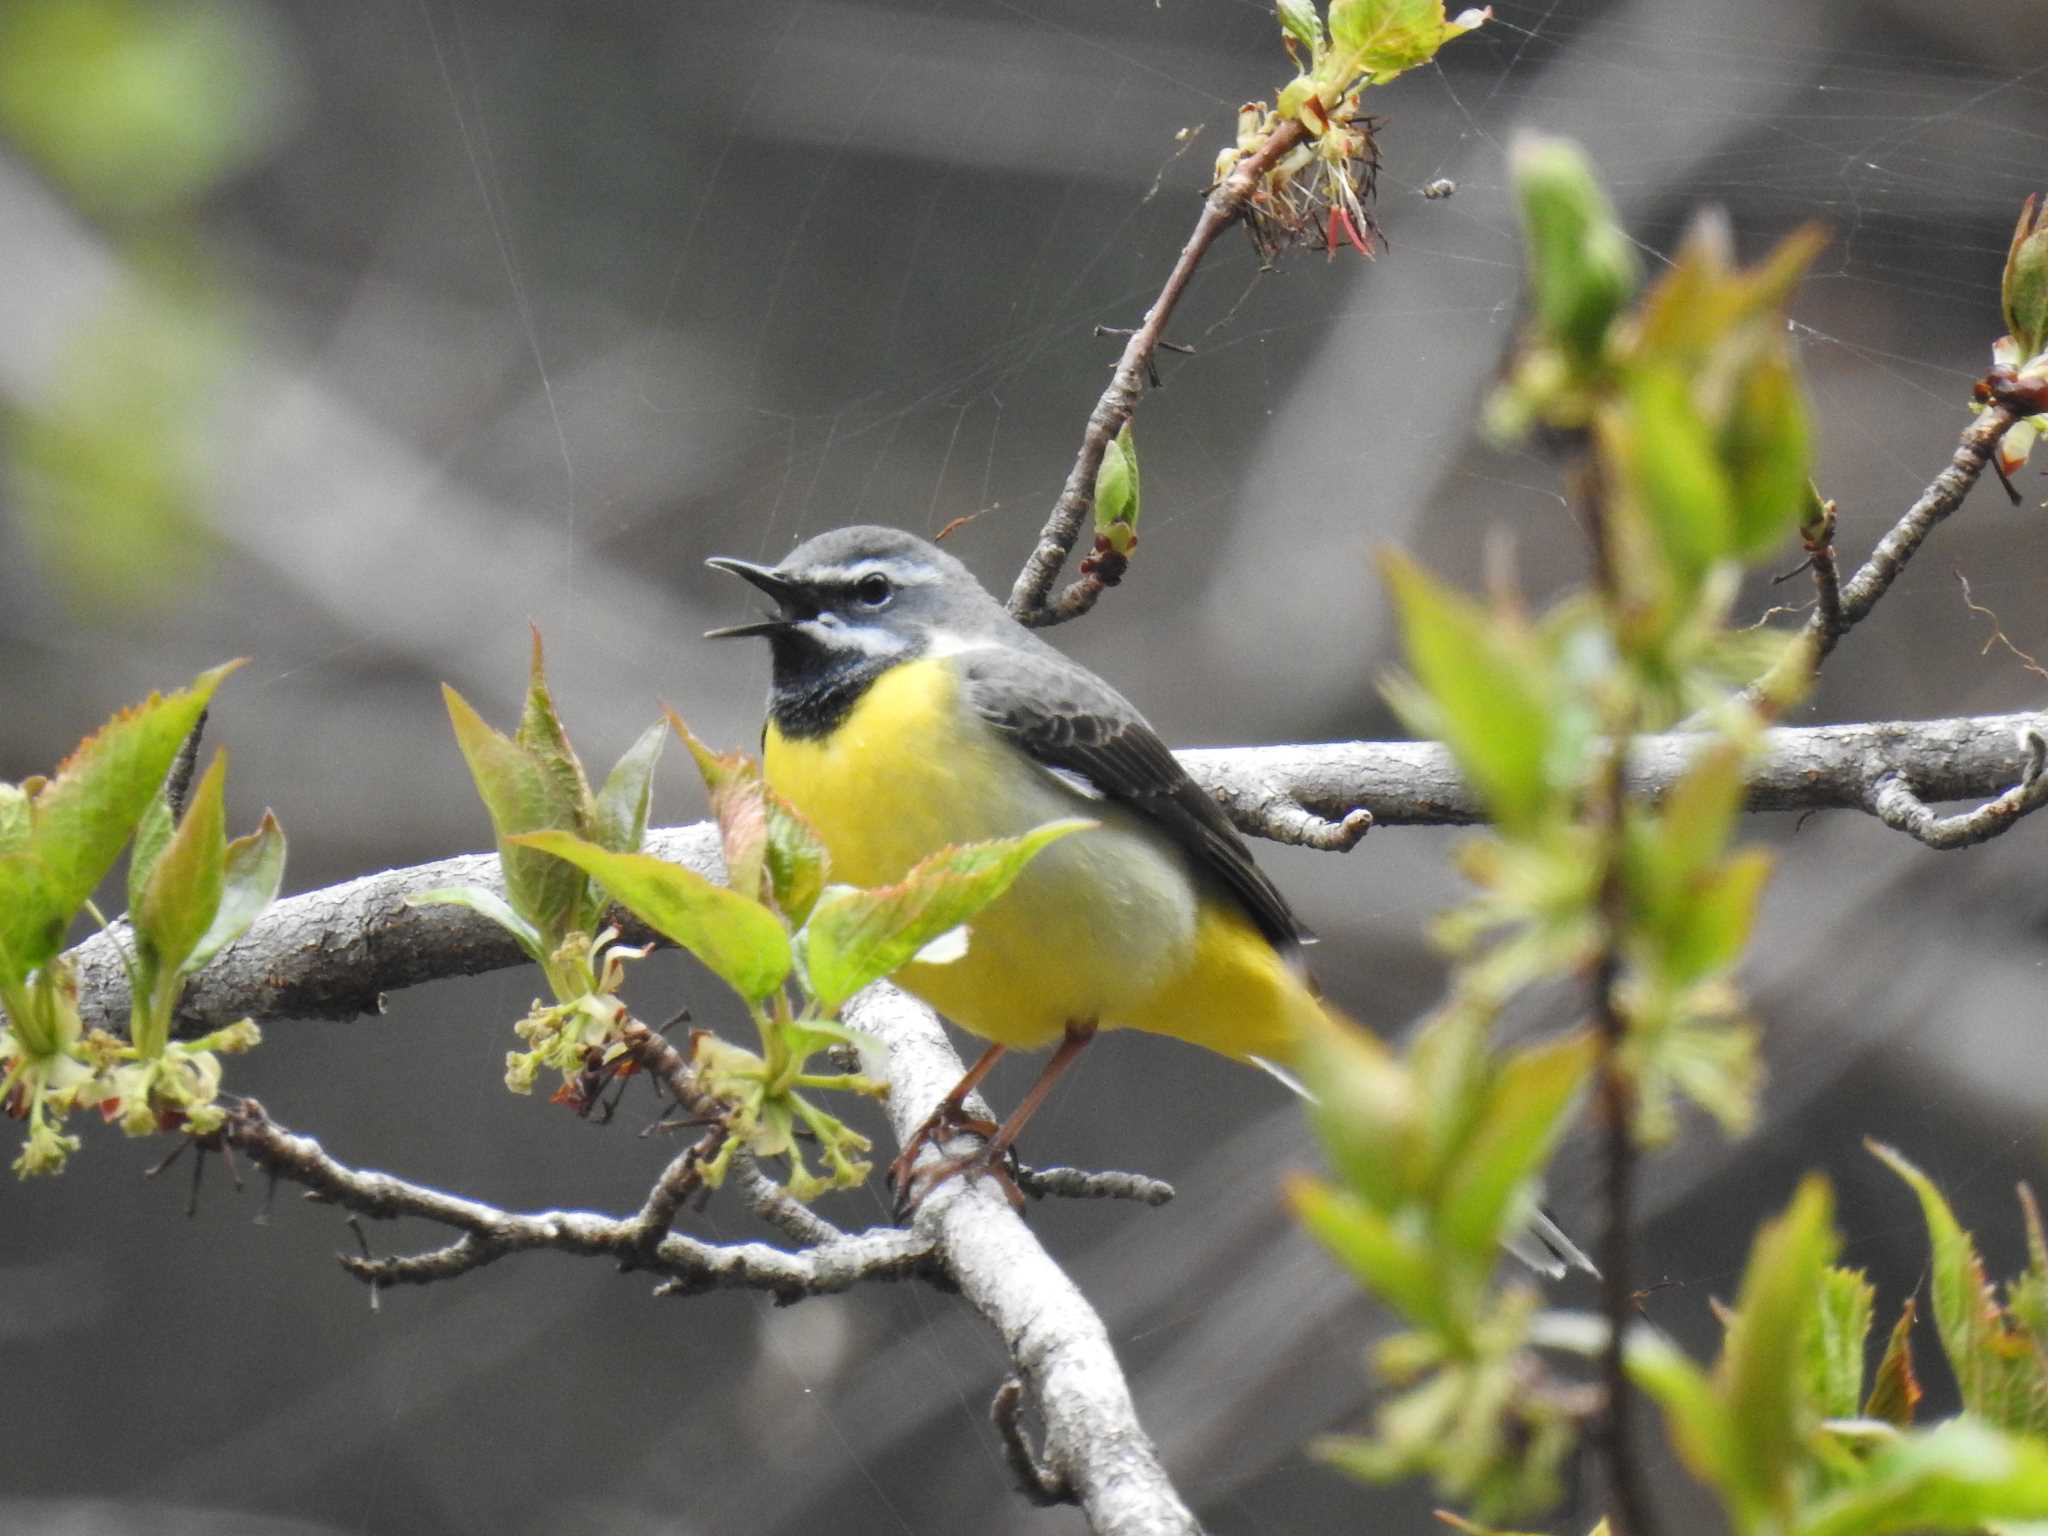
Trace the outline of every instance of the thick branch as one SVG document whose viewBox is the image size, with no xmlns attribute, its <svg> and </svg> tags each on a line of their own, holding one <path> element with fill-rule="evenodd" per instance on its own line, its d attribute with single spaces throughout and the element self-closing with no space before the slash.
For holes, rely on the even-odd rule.
<svg viewBox="0 0 2048 1536">
<path fill-rule="evenodd" d="M 2027 713 L 1924 721 L 1771 728 L 1749 768 L 1745 808 L 1751 811 L 1870 810 L 1870 790 L 1889 775 L 1901 775 L 1926 802 L 1992 799 L 2023 779 L 2027 760 L 2026 734 L 2048 731 L 2048 714 Z M 1185 751 L 1177 755 L 1197 781 L 1210 789 L 1243 829 L 1290 842 L 1289 825 L 1304 810 L 1321 822 L 1338 822 L 1356 807 L 1370 808 L 1375 827 L 1474 824 L 1486 820 L 1483 804 L 1459 775 L 1448 748 L 1433 742 L 1356 742 Z M 1627 765 L 1629 794 L 1657 798 L 1687 769 L 1701 739 L 1688 732 L 1636 737 Z"/>
<path fill-rule="evenodd" d="M 385 990 L 522 963 L 524 956 L 501 930 L 463 907 L 407 907 L 406 897 L 440 886 L 471 883 L 502 890 L 494 856 L 467 856 L 368 876 L 282 901 L 192 981 L 180 1013 L 181 1028 L 191 1031 L 247 1016 L 259 1019 L 348 1018 L 379 1011 Z M 1901 781 L 1923 802 L 1996 799 L 2026 776 L 2026 735 L 2048 733 L 2048 715 L 2019 714 L 1944 720 L 1772 729 L 1750 770 L 1746 804 L 1751 811 L 1861 810 L 1877 814 L 1871 795 L 1882 782 Z M 1447 748 L 1427 742 L 1359 742 L 1187 751 L 1179 758 L 1248 831 L 1295 841 L 1303 815 L 1336 824 L 1364 805 L 1379 826 L 1472 824 L 1485 820 L 1483 806 L 1458 775 Z M 119 928 L 73 950 L 86 1022 L 117 1031 L 128 1014 L 126 984 L 114 945 Z M 1674 733 L 1636 738 L 1629 765 L 1629 792 L 1655 798 L 1688 767 L 1697 737 Z M 650 832 L 649 850 L 706 874 L 720 875 L 714 830 L 700 825 Z"/>
<path fill-rule="evenodd" d="M 1047 606 L 1052 587 L 1092 511 L 1097 477 L 1107 445 L 1134 413 L 1164 327 L 1208 248 L 1239 216 L 1264 174 L 1300 141 L 1305 131 L 1298 120 L 1290 119 L 1279 126 L 1210 192 L 1192 233 L 1142 324 L 1130 336 L 1111 379 L 1089 417 L 1081 450 L 1037 544 L 1017 578 L 1007 606 L 1022 623 L 1040 625 L 1059 622 L 1087 611 L 1109 579 L 1085 576 L 1073 584 L 1055 605 Z"/>
<path fill-rule="evenodd" d="M 1196 1536 L 1200 1525 L 1179 1499 L 1141 1426 L 1105 1326 L 1074 1284 L 1016 1216 L 996 1180 L 959 1178 L 938 1184 L 919 1206 L 913 1230 L 935 1239 L 936 1255 L 970 1303 L 994 1325 L 1046 1428 L 1042 1457 L 1047 1487 L 1063 1486 L 1081 1506 L 1096 1536 Z M 900 1143 L 906 1143 L 962 1072 L 936 1015 L 885 984 L 861 994 L 846 1010 L 847 1021 L 873 1037 L 882 1048 L 864 1061 L 867 1071 L 890 1078 L 889 1114 Z"/>
</svg>

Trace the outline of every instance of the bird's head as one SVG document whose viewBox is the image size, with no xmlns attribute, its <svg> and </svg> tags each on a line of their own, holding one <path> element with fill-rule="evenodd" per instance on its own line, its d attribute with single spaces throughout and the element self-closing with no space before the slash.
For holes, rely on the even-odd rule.
<svg viewBox="0 0 2048 1536">
<path fill-rule="evenodd" d="M 725 557 L 711 558 L 707 564 L 745 579 L 776 602 L 777 612 L 759 620 L 709 631 L 706 638 L 766 637 L 773 648 L 778 678 L 854 666 L 873 671 L 930 651 L 973 645 L 1008 618 L 962 562 L 915 535 L 881 527 L 856 525 L 808 539 L 773 567 Z"/>
</svg>

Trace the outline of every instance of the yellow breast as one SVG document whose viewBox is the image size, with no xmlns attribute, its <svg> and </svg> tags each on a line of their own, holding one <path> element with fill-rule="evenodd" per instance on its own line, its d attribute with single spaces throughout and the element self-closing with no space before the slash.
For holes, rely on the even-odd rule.
<svg viewBox="0 0 2048 1536">
<path fill-rule="evenodd" d="M 770 726 L 763 754 L 768 781 L 814 822 L 830 851 L 834 881 L 868 886 L 898 880 L 916 861 L 950 844 L 1018 834 L 1059 817 L 1086 815 L 1102 824 L 1042 851 L 1007 894 L 971 923 L 966 956 L 946 966 L 911 965 L 896 979 L 964 1029 L 1007 1045 L 1030 1048 L 1058 1039 L 1070 1021 L 1142 1029 L 1184 1038 L 1231 1055 L 1288 1056 L 1314 1000 L 1233 901 L 1205 893 L 1173 840 L 1132 810 L 1094 799 L 1057 780 L 965 705 L 952 660 L 926 657 L 891 668 L 876 681 L 837 728 L 821 738 L 791 739 Z"/>
</svg>

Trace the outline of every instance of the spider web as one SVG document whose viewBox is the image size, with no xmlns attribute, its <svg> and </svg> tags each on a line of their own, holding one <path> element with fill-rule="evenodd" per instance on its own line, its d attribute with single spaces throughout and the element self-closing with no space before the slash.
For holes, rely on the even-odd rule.
<svg viewBox="0 0 2048 1536">
<path fill-rule="evenodd" d="M 302 113 L 292 137 L 208 221 L 261 322 L 215 499 L 222 568 L 210 596 L 158 632 L 61 630 L 43 643 L 121 698 L 162 681 L 163 651 L 257 656 L 235 745 L 241 793 L 273 799 L 294 835 L 295 885 L 476 844 L 484 829 L 435 710 L 435 677 L 509 719 L 531 617 L 576 736 L 604 761 L 668 698 L 708 740 L 747 742 L 757 729 L 761 666 L 695 639 L 749 605 L 700 569 L 709 553 L 771 559 L 811 532 L 863 520 L 937 532 L 992 585 L 1006 585 L 1056 495 L 1119 344 L 1093 329 L 1137 324 L 1181 244 L 1242 99 L 1273 95 L 1288 73 L 1269 7 L 1023 0 L 989 5 L 768 1 L 612 8 L 419 1 L 369 23 L 339 7 L 274 17 L 300 64 Z M 1373 681 L 1394 658 L 1370 556 L 1390 542 L 1467 581 L 1503 536 L 1536 594 L 1578 579 L 1583 550 L 1545 458 L 1485 445 L 1475 416 L 1518 323 L 1520 244 L 1503 163 L 1518 126 L 1572 134 L 1588 147 L 1653 273 L 1703 202 L 1726 208 L 1747 258 L 1809 219 L 1831 235 L 1792 315 L 1845 558 L 1859 556 L 1946 460 L 1995 334 L 2004 243 L 2048 145 L 2048 27 L 2022 0 L 1946 7 L 1509 3 L 1485 29 L 1381 92 L 1380 259 L 1296 252 L 1268 273 L 1234 232 L 1215 249 L 1167 334 L 1182 345 L 1137 419 L 1147 510 L 1133 577 L 1060 642 L 1122 683 L 1176 743 L 1300 740 L 1390 733 Z M 247 1282 L 247 1235 L 234 1224 L 189 1289 L 147 1299 L 250 1372 L 276 1329 L 331 1335 L 261 1425 L 166 1431 L 176 1497 L 376 1532 L 480 1519 L 498 1528 L 821 1530 L 1077 1530 L 1014 1499 L 981 1410 L 1002 1363 L 978 1321 L 911 1287 L 814 1301 L 787 1313 L 728 1296 L 654 1309 L 612 1277 L 490 1270 L 451 1304 L 387 1305 L 374 1335 L 332 1322 L 339 1284 L 308 1254 L 303 1303 L 224 1330 L 206 1302 Z M 2042 902 L 2021 838 L 1944 863 L 1867 824 L 1836 818 L 1790 833 L 1752 975 L 1774 1076 L 1761 1135 L 1731 1148 L 1703 1128 L 1649 1173 L 1649 1315 L 1704 1351 L 1754 1226 L 1816 1162 L 1837 1175 L 1852 1261 L 1873 1265 L 1893 1306 L 1925 1258 L 1912 1207 L 1855 1147 L 1866 1129 L 1893 1138 L 1949 1187 L 2001 1271 L 2017 1262 L 2009 1178 L 2038 1162 L 2039 1083 L 2012 1081 L 2040 1000 Z M 1425 1505 L 1345 1486 L 1301 1458 L 1309 1434 L 1363 1417 L 1362 1346 L 1383 1326 L 1277 1212 L 1270 1172 L 1312 1157 L 1293 1109 L 1228 1065 L 1158 1041 L 1107 1040 L 1032 1126 L 1033 1155 L 1165 1173 L 1183 1192 L 1165 1212 L 1044 1208 L 1032 1220 L 1104 1311 L 1166 1459 L 1216 1532 L 1421 1521 Z M 408 1070 L 337 1041 L 309 1088 L 304 1044 L 252 1086 L 318 1130 L 369 1120 L 353 1153 L 514 1203 L 630 1204 L 657 1157 L 504 1098 L 493 1067 L 528 981 L 395 1003 Z M 2037 695 L 1961 598 L 1956 569 L 2022 651 L 2048 646 L 2038 517 L 1983 487 L 1832 666 L 1813 718 L 1905 717 L 2027 707 Z M 1390 1031 L 1427 1008 L 1441 979 L 1421 932 L 1458 893 L 1439 834 L 1380 832 L 1348 861 L 1278 850 L 1266 856 L 1319 932 L 1332 995 Z M 130 1278 L 104 1280 L 100 1332 L 133 1350 L 145 1298 Z M 36 290 L 47 305 L 86 281 L 92 232 L 60 225 L 74 242 Z M 5 1431 L 32 1467 L 87 1406 Z M 1567 1153 L 1552 1195 L 1591 1228 L 1591 1171 Z M 695 977 L 663 960 L 646 984 L 706 1001 Z M 663 783 L 665 819 L 697 813 L 679 774 Z M 546 1468 L 507 1467 L 506 1444 L 546 1448 Z M 836 1215 L 881 1220 L 864 1193 Z"/>
</svg>

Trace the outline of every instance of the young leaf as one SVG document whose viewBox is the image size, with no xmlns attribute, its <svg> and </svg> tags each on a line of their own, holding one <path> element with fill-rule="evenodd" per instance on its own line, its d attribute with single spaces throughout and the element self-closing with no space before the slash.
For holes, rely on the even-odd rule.
<svg viewBox="0 0 2048 1536">
<path fill-rule="evenodd" d="M 763 895 L 769 831 L 765 788 L 758 765 L 743 753 L 718 754 L 698 739 L 673 710 L 666 711 L 668 723 L 689 749 L 702 777 L 720 833 L 728 887 L 754 900 Z"/>
<path fill-rule="evenodd" d="M 1862 1411 L 1864 1417 L 1891 1424 L 1902 1429 L 1911 1426 L 1918 1403 L 1923 1394 L 1914 1372 L 1910 1332 L 1916 1317 L 1916 1301 L 1908 1296 L 1903 1304 Z"/>
<path fill-rule="evenodd" d="M 1417 1195 L 1427 1175 L 1425 1139 L 1430 1116 L 1454 1117 L 1446 1102 L 1459 1094 L 1448 1070 L 1424 1092 L 1421 1072 L 1410 1072 L 1376 1036 L 1349 1021 L 1326 1014 L 1325 1027 L 1312 1029 L 1302 1044 L 1298 1065 L 1311 1094 L 1310 1116 L 1335 1171 L 1347 1187 L 1382 1211 L 1391 1211 Z M 1433 1032 L 1443 1027 L 1434 1020 L 1425 1028 Z"/>
<path fill-rule="evenodd" d="M 434 889 L 409 897 L 406 904 L 414 906 L 449 905 L 462 907 L 474 911 L 497 924 L 515 939 L 529 958 L 539 965 L 545 966 L 548 960 L 547 949 L 539 931 L 516 912 L 504 898 L 485 888 L 471 886 Z"/>
<path fill-rule="evenodd" d="M 769 788 L 765 794 L 768 835 L 765 861 L 775 902 L 794 928 L 805 924 L 827 882 L 830 863 L 825 843 L 810 822 L 779 794 Z"/>
<path fill-rule="evenodd" d="M 1474 1257 L 1489 1257 L 1511 1219 L 1527 1212 L 1516 1199 L 1548 1158 L 1594 1058 L 1594 1040 L 1582 1031 L 1517 1051 L 1498 1069 L 1471 1134 L 1450 1169 L 1438 1201 L 1438 1228 L 1445 1242 Z"/>
<path fill-rule="evenodd" d="M 668 733 L 665 721 L 652 724 L 616 762 L 595 799 L 592 839 L 612 852 L 639 852 L 643 841 L 651 803 L 651 781 Z"/>
<path fill-rule="evenodd" d="M 642 853 L 615 853 L 561 830 L 520 835 L 510 841 L 566 861 L 588 874 L 638 917 L 694 955 L 749 1003 L 758 1002 L 779 988 L 792 963 L 789 936 L 776 916 L 754 900 L 711 882 L 692 871 Z"/>
<path fill-rule="evenodd" d="M 1321 43 L 1323 35 L 1322 23 L 1312 0 L 1277 0 L 1276 11 L 1284 32 L 1312 52 Z"/>
<path fill-rule="evenodd" d="M 1719 434 L 1718 453 L 1728 473 L 1732 492 L 1732 553 L 1748 560 L 1767 555 L 1799 524 L 1808 507 L 1810 462 L 1809 421 L 1803 393 L 1781 347 L 1773 347 L 1740 376 Z"/>
<path fill-rule="evenodd" d="M 1630 370 L 1620 411 L 1601 417 L 1601 438 L 1609 462 L 1619 466 L 1627 489 L 1655 532 L 1664 564 L 1692 591 L 1713 563 L 1735 556 L 1734 491 L 1717 452 L 1712 432 L 1696 406 L 1685 376 L 1670 365 L 1640 365 Z"/>
<path fill-rule="evenodd" d="M 0 856 L 23 852 L 29 845 L 32 823 L 29 793 L 21 786 L 0 782 Z"/>
<path fill-rule="evenodd" d="M 1764 1227 L 1753 1243 L 1736 1311 L 1717 1370 L 1717 1382 L 1726 1400 L 1732 1430 L 1730 1475 L 1723 1486 L 1745 1525 L 1790 1515 L 1810 1412 L 1799 1375 L 1800 1352 L 1837 1239 L 1832 1227 L 1832 1196 L 1825 1180 L 1813 1175 L 1803 1181 L 1787 1211 Z"/>
<path fill-rule="evenodd" d="M 153 866 L 139 902 L 132 913 L 142 950 L 161 974 L 177 974 L 211 924 L 219 907 L 224 881 L 226 843 L 224 794 L 227 754 L 218 750 L 191 794 L 183 816 Z"/>
<path fill-rule="evenodd" d="M 2048 1363 L 2034 1338 L 2013 1326 L 1996 1297 L 1970 1234 L 1959 1225 L 1947 1201 L 1929 1178 L 1894 1149 L 1866 1141 L 1869 1150 L 1908 1183 L 1919 1200 L 1932 1247 L 1932 1289 L 1934 1321 L 1966 1409 L 1997 1425 L 2039 1434 L 2048 1432 Z"/>
<path fill-rule="evenodd" d="M 1964 1416 L 1925 1431 L 1903 1435 L 1873 1456 L 1862 1479 L 1821 1502 L 1799 1526 L 1800 1536 L 1883 1536 L 1906 1532 L 1976 1532 L 1991 1524 L 2048 1519 L 2048 1446 L 2037 1440 L 2010 1434 Z"/>
<path fill-rule="evenodd" d="M 171 763 L 221 681 L 241 663 L 234 661 L 201 674 L 189 688 L 124 710 L 83 743 L 32 797 L 30 846 L 20 854 L 0 859 L 0 948 L 12 979 L 18 979 L 56 954 L 70 920 L 112 864 L 158 790 Z M 6 868 L 13 857 L 26 863 Z"/>
<path fill-rule="evenodd" d="M 1039 852 L 1059 839 L 1098 825 L 1088 820 L 1066 819 L 1045 824 L 1023 835 L 946 848 L 922 860 L 895 884 L 865 889 L 846 886 L 828 887 L 818 899 L 795 942 L 808 988 L 822 1010 L 831 1012 L 860 989 L 898 970 L 936 938 L 967 922 L 1001 896 Z"/>
<path fill-rule="evenodd" d="M 1831 1266 L 1823 1272 L 1817 1307 L 1807 1331 L 1802 1355 L 1804 1382 L 1809 1400 L 1822 1418 L 1855 1418 L 1861 1406 L 1865 1345 L 1871 1324 L 1875 1290 L 1863 1272 Z"/>
<path fill-rule="evenodd" d="M 1662 934 L 1664 972 L 1675 985 L 1689 986 L 1732 966 L 1740 957 L 1751 932 L 1761 896 L 1775 863 L 1767 850 L 1749 847 L 1724 860 L 1718 868 L 1699 878 L 1682 899 L 1673 920 Z"/>
<path fill-rule="evenodd" d="M 1552 724 L 1552 682 L 1534 636 L 1439 582 L 1403 554 L 1389 551 L 1382 559 L 1383 571 L 1399 607 L 1408 660 L 1424 694 L 1418 699 L 1405 690 L 1396 702 L 1411 726 L 1443 738 L 1505 832 L 1513 835 L 1531 830 L 1552 795 L 1548 777 Z"/>
<path fill-rule="evenodd" d="M 1465 10 L 1452 20 L 1440 0 L 1330 0 L 1328 22 L 1331 39 L 1331 66 L 1325 84 L 1341 87 L 1360 72 L 1370 72 L 1373 84 L 1382 84 L 1404 71 L 1429 61 L 1447 42 L 1476 28 L 1491 16 L 1491 8 Z"/>
<path fill-rule="evenodd" d="M 1568 140 L 1523 132 L 1517 136 L 1510 149 L 1510 168 L 1527 238 L 1529 278 L 1538 325 L 1542 335 L 1585 364 L 1599 357 L 1612 322 L 1635 290 L 1638 273 L 1636 257 L 1581 149 Z"/>
<path fill-rule="evenodd" d="M 1421 1240 L 1357 1197 L 1320 1180 L 1298 1173 L 1287 1178 L 1282 1188 L 1300 1223 L 1365 1286 L 1421 1327 L 1455 1336 L 1462 1330 L 1449 1310 L 1439 1268 Z"/>
<path fill-rule="evenodd" d="M 537 626 L 532 631 L 529 685 L 523 704 L 521 720 L 512 738 L 553 781 L 562 800 L 574 808 L 576 820 L 571 825 L 582 831 L 590 820 L 592 796 L 584 770 L 568 739 L 547 686 L 541 638 Z"/>
<path fill-rule="evenodd" d="M 1094 513 L 1095 535 L 1117 553 L 1127 556 L 1135 549 L 1140 508 L 1140 474 L 1131 425 L 1128 420 L 1106 447 L 1097 477 Z"/>
<path fill-rule="evenodd" d="M 576 831 L 581 825 L 578 805 L 559 773 L 550 771 L 526 747 L 489 727 L 453 688 L 443 685 L 444 698 L 459 745 L 493 824 L 510 903 L 541 932 L 550 948 L 563 937 L 586 890 L 586 879 L 574 866 L 513 841 L 521 834 L 544 830 Z"/>
<path fill-rule="evenodd" d="M 209 963 L 218 952 L 246 932 L 265 908 L 275 899 L 283 877 L 287 840 L 273 814 L 267 810 L 256 832 L 231 841 L 226 845 L 225 876 L 221 899 L 212 922 L 184 964 L 187 973 L 194 973 Z"/>
</svg>

